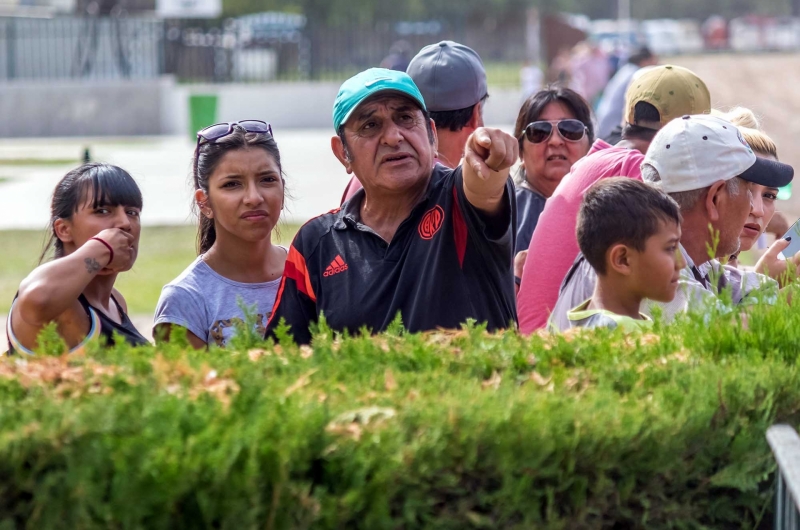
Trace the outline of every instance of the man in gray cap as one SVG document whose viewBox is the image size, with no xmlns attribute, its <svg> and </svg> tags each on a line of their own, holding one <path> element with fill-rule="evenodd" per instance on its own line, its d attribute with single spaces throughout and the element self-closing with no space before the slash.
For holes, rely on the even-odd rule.
<svg viewBox="0 0 800 530">
<path fill-rule="evenodd" d="M 477 53 L 467 46 L 451 41 L 442 42 L 424 47 L 411 61 L 407 70 L 422 94 L 437 128 L 438 136 L 438 161 L 448 167 L 453 168 L 458 165 L 463 155 L 466 141 L 475 129 L 483 126 L 483 106 L 488 94 L 486 74 L 481 60 Z"/>
<path fill-rule="evenodd" d="M 443 41 L 423 47 L 409 64 L 407 72 L 419 89 L 436 127 L 438 144 L 435 162 L 450 168 L 458 166 L 463 155 L 467 139 L 478 128 L 484 126 L 483 117 L 483 107 L 488 95 L 486 73 L 479 55 L 469 47 L 452 41 Z M 356 178 L 352 177 L 343 195 L 342 203 L 349 199 L 362 185 Z"/>
</svg>

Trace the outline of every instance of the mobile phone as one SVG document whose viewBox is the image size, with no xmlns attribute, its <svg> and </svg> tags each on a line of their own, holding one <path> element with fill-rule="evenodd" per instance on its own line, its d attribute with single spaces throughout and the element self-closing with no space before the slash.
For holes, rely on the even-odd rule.
<svg viewBox="0 0 800 530">
<path fill-rule="evenodd" d="M 784 234 L 783 238 L 792 237 L 788 247 L 781 252 L 787 258 L 793 257 L 800 249 L 800 218 L 789 229 L 786 234 Z"/>
</svg>

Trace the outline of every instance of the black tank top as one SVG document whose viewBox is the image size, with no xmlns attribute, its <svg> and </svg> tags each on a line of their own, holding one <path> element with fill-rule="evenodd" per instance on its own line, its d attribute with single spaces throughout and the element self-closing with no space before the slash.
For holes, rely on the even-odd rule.
<svg viewBox="0 0 800 530">
<path fill-rule="evenodd" d="M 114 302 L 121 318 L 121 323 L 117 323 L 112 320 L 103 312 L 90 304 L 82 293 L 78 299 L 81 304 L 89 314 L 89 307 L 94 310 L 99 318 L 101 324 L 100 333 L 106 340 L 108 345 L 114 345 L 114 333 L 121 335 L 129 345 L 137 346 L 150 344 L 148 340 L 140 334 L 131 321 L 128 316 L 112 294 L 111 298 Z"/>
</svg>

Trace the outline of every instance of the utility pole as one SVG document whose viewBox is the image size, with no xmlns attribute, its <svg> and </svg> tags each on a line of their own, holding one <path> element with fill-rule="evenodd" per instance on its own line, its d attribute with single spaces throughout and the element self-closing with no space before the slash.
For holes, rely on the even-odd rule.
<svg viewBox="0 0 800 530">
<path fill-rule="evenodd" d="M 626 40 L 622 44 L 627 48 L 629 44 L 628 39 L 631 27 L 630 21 L 631 19 L 631 0 L 617 0 L 617 9 L 618 31 L 621 37 L 622 37 Z M 792 0 L 798 2 L 799 0 Z"/>
</svg>

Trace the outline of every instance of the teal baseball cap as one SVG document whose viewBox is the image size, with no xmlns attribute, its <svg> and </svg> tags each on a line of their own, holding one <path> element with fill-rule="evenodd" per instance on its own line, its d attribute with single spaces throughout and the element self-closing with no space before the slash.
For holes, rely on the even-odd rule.
<svg viewBox="0 0 800 530">
<path fill-rule="evenodd" d="M 335 100 L 333 110 L 333 121 L 334 129 L 338 132 L 340 127 L 348 120 L 354 110 L 370 96 L 383 92 L 396 92 L 409 97 L 420 105 L 422 110 L 427 111 L 423 96 L 410 76 L 404 72 L 380 68 L 370 68 L 350 78 L 341 85 Z"/>
</svg>

